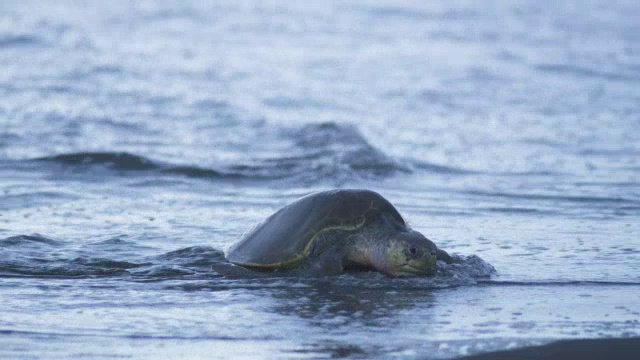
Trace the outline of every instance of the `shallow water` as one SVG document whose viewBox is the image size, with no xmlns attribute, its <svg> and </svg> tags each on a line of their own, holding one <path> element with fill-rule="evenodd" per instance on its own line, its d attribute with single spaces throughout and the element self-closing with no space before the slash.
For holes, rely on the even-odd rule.
<svg viewBox="0 0 640 360">
<path fill-rule="evenodd" d="M 0 358 L 317 357 L 445 358 L 547 342 L 556 339 L 640 336 L 640 110 L 640 6 L 633 2 L 589 1 L 579 7 L 548 1 L 427 3 L 397 2 L 266 2 L 236 1 L 232 4 L 185 2 L 111 2 L 107 5 L 73 2 L 3 1 L 0 7 L 0 317 Z M 413 227 L 464 261 L 456 267 L 443 267 L 438 277 L 425 279 L 390 279 L 368 272 L 318 279 L 222 277 L 211 269 L 228 246 L 258 221 L 304 194 L 336 187 L 374 189 L 390 200 Z"/>
</svg>

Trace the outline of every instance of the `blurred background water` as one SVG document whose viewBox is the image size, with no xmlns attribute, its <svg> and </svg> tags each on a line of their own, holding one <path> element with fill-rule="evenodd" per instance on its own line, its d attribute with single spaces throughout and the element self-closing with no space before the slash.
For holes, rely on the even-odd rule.
<svg viewBox="0 0 640 360">
<path fill-rule="evenodd" d="M 0 6 L 0 358 L 319 357 L 446 358 L 561 339 L 640 336 L 640 5 L 633 1 L 454 1 L 411 2 L 407 1 L 222 1 L 201 3 L 196 1 L 1 1 Z M 489 278 L 482 265 L 432 279 L 391 280 L 376 274 L 350 274 L 328 279 L 227 279 L 210 270 L 225 249 L 252 225 L 303 194 L 336 187 L 371 188 L 389 199 L 413 226 L 450 253 L 479 256 L 497 269 Z"/>
</svg>

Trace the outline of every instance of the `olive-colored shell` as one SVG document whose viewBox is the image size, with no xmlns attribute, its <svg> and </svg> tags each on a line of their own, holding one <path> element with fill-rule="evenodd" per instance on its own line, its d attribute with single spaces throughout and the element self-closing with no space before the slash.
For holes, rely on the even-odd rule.
<svg viewBox="0 0 640 360">
<path fill-rule="evenodd" d="M 229 261 L 239 265 L 266 268 L 287 268 L 297 266 L 308 257 L 314 240 L 320 232 L 331 229 L 354 230 L 359 229 L 370 220 L 377 219 L 379 213 L 387 213 L 404 225 L 405 223 L 401 216 L 391 203 L 376 192 L 365 190 L 332 190 L 312 194 L 299 199 L 274 213 L 247 233 L 227 251 L 226 257 Z"/>
</svg>

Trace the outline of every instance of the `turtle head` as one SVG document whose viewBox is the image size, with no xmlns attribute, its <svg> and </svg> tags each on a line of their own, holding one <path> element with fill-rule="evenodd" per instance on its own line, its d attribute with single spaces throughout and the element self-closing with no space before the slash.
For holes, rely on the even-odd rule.
<svg viewBox="0 0 640 360">
<path fill-rule="evenodd" d="M 397 233 L 389 237 L 383 250 L 383 254 L 380 260 L 381 262 L 375 266 L 380 271 L 392 277 L 405 276 L 427 276 L 435 274 L 437 269 L 437 248 L 435 244 L 420 233 L 413 230 L 408 230 Z"/>
</svg>

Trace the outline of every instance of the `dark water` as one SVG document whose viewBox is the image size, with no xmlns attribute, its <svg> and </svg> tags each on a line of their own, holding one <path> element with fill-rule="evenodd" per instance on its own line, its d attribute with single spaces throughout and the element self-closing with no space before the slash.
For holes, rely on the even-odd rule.
<svg viewBox="0 0 640 360">
<path fill-rule="evenodd" d="M 640 5 L 632 1 L 589 1 L 571 5 L 548 1 L 490 2 L 278 2 L 162 2 L 2 1 L 0 9 L 0 358 L 135 358 L 320 357 L 445 358 L 573 338 L 640 337 L 640 21 Z M 461 260 L 457 266 L 444 266 L 435 278 L 393 280 L 370 272 L 320 279 L 223 277 L 211 268 L 223 260 L 223 251 L 252 225 L 303 194 L 336 187 L 370 188 L 386 196 L 415 228 Z"/>
</svg>

